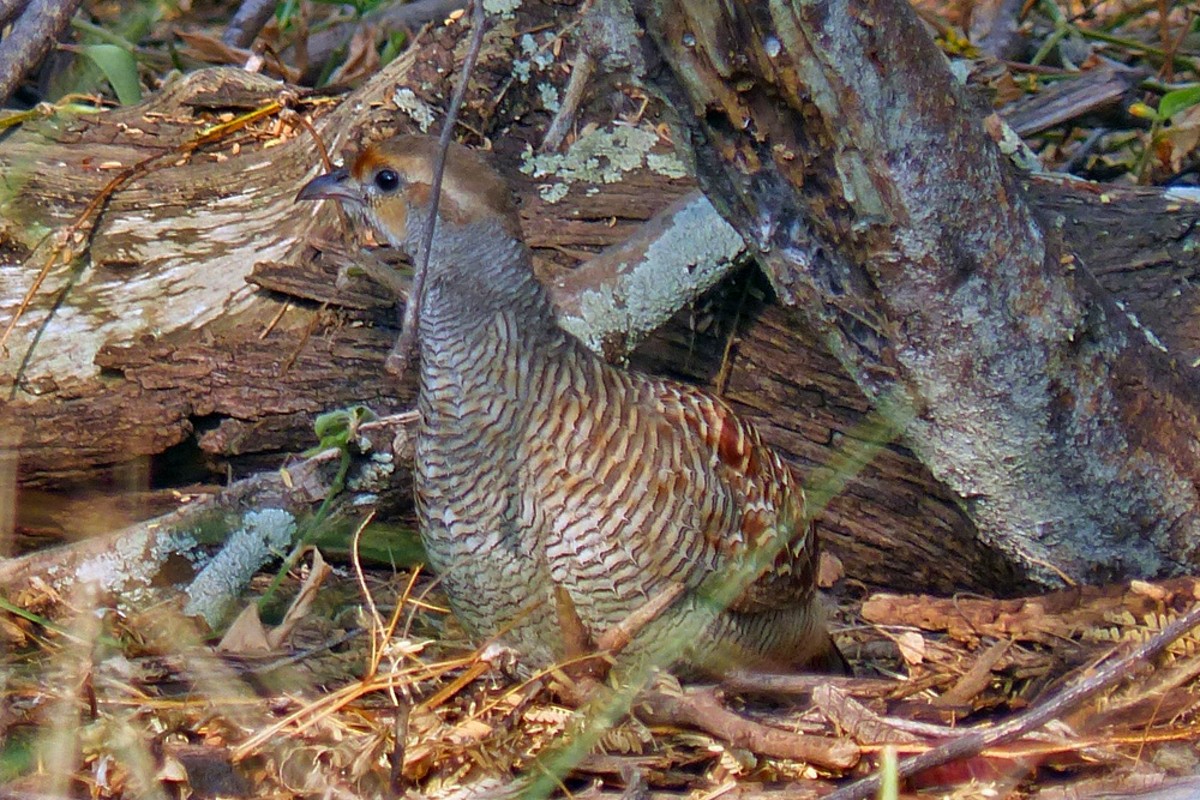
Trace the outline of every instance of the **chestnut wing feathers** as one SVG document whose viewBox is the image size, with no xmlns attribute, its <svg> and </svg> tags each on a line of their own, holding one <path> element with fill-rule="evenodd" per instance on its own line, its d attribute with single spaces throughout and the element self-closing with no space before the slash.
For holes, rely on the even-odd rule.
<svg viewBox="0 0 1200 800">
<path fill-rule="evenodd" d="M 816 548 L 815 537 L 806 518 L 804 493 L 779 455 L 763 443 L 756 429 L 735 415 L 724 402 L 704 392 L 684 385 L 663 384 L 658 391 L 664 417 L 670 420 L 690 446 L 707 456 L 707 484 L 728 495 L 733 505 L 729 514 L 715 520 L 706 533 L 717 548 L 722 567 L 752 556 L 761 559 L 759 574 L 729 606 L 736 611 L 754 613 L 807 603 L 813 595 Z"/>
<path fill-rule="evenodd" d="M 534 416 L 529 440 L 526 521 L 544 544 L 549 571 L 555 584 L 571 589 L 582 617 L 595 627 L 606 628 L 675 582 L 692 588 L 731 571 L 751 553 L 776 552 L 759 565 L 756 578 L 731 602 L 730 609 L 751 614 L 805 605 L 813 597 L 814 542 L 804 519 L 804 496 L 781 458 L 723 402 L 697 389 L 613 369 L 593 358 L 580 358 L 568 375 L 555 375 L 554 390 L 543 394 L 553 406 Z"/>
</svg>

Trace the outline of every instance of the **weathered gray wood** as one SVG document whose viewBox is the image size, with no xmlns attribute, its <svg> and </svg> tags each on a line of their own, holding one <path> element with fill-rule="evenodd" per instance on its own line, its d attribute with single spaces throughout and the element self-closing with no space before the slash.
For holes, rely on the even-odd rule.
<svg viewBox="0 0 1200 800">
<path fill-rule="evenodd" d="M 892 0 L 720 4 L 641 1 L 633 4 L 665 69 L 651 71 L 658 89 L 681 110 L 681 124 L 695 151 L 703 189 L 757 251 L 782 301 L 797 306 L 867 396 L 901 395 L 917 413 L 905 439 L 924 463 L 962 499 L 982 537 L 1044 582 L 1161 574 L 1193 569 L 1200 560 L 1198 408 L 1194 370 L 1158 348 L 1064 248 L 1060 233 L 1040 221 L 908 4 Z"/>
<path fill-rule="evenodd" d="M 392 299 L 369 280 L 338 275 L 359 244 L 343 241 L 334 216 L 290 203 L 296 186 L 316 169 L 317 155 L 306 133 L 285 127 L 290 136 L 268 149 L 255 137 L 243 138 L 237 155 L 227 145 L 178 165 L 170 161 L 113 198 L 92 241 L 90 257 L 54 316 L 55 292 L 44 289 L 13 338 L 1 377 L 11 380 L 38 327 L 47 323 L 16 395 L 0 411 L 6 433 L 19 439 L 23 485 L 60 488 L 84 477 L 129 472 L 128 465 L 193 441 L 221 467 L 232 460 L 241 471 L 276 464 L 282 454 L 312 447 L 311 421 L 321 411 L 362 401 L 384 414 L 404 407 L 412 387 L 397 387 L 380 367 L 395 334 Z M 468 123 L 492 136 L 499 164 L 520 194 L 525 233 L 564 309 L 619 352 L 632 336 L 611 326 L 654 327 L 671 308 L 652 302 L 650 316 L 632 317 L 623 299 L 649 272 L 664 269 L 654 256 L 670 238 L 711 242 L 706 213 L 665 215 L 660 233 L 640 229 L 640 223 L 692 188 L 669 161 L 670 144 L 646 132 L 662 115 L 652 104 L 640 129 L 615 124 L 613 95 L 598 92 L 579 118 L 597 129 L 553 156 L 529 157 L 540 129 L 511 124 L 509 115 L 527 115 L 547 86 L 562 86 L 561 61 L 532 66 L 529 84 L 513 81 L 512 31 L 537 28 L 537 18 L 496 21 L 485 45 L 485 67 L 468 101 Z M 802 316 L 767 301 L 768 289 L 728 282 L 687 306 L 632 357 L 635 366 L 703 383 L 755 419 L 804 475 L 827 462 L 844 437 L 853 434 L 872 405 Z M 274 82 L 228 70 L 192 75 L 141 107 L 69 120 L 49 120 L 0 142 L 0 173 L 11 192 L 0 199 L 0 306 L 9 314 L 42 262 L 28 253 L 50 226 L 64 226 L 113 174 L 103 161 L 134 162 L 192 137 L 213 107 L 249 110 L 285 96 Z M 895 445 L 832 502 L 819 527 L 852 576 L 869 584 L 937 590 L 1019 591 L 1025 572 L 1013 559 L 981 540 L 963 502 L 906 448 Z M 1153 192 L 1036 181 L 1031 188 L 1041 214 L 1153 334 L 1188 364 L 1200 357 L 1193 272 L 1197 208 Z M 423 34 L 413 57 L 391 66 L 360 92 L 341 101 L 308 98 L 296 106 L 344 143 L 415 124 L 443 93 L 459 38 L 452 28 Z M 280 217 L 268 240 L 294 239 L 283 254 L 259 248 L 263 219 Z M 704 256 L 732 262 L 742 256 L 726 236 Z M 638 237 L 573 272 L 561 269 L 588 259 L 592 248 L 623 243 L 633 232 Z M 124 221 L 124 216 L 159 226 L 158 240 Z M 141 262 L 120 261 L 131 242 L 141 242 Z M 70 271 L 55 270 L 51 281 L 61 288 Z M 26 168 L 33 160 L 51 165 L 47 174 Z M 504 87 L 504 113 L 489 105 Z M 698 260 L 690 279 L 713 271 Z M 672 302 L 686 304 L 695 289 L 685 289 Z M 541 4 L 525 4 L 519 13 L 545 12 Z M 250 194 L 232 188 L 244 183 L 262 188 Z M 269 139 L 274 116 L 258 127 Z M 419 93 L 398 99 L 397 87 Z"/>
</svg>

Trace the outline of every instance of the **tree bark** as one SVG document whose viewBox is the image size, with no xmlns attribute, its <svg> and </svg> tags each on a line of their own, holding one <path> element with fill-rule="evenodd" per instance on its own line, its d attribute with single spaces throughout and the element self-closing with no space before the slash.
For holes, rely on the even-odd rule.
<svg viewBox="0 0 1200 800">
<path fill-rule="evenodd" d="M 358 255 L 330 211 L 292 204 L 293 193 L 319 168 L 316 148 L 289 116 L 276 114 L 248 132 L 152 172 L 116 192 L 104 208 L 83 261 L 54 268 L 10 340 L 0 373 L 12 395 L 0 411 L 1 430 L 16 438 L 24 486 L 59 488 L 96 476 L 119 475 L 129 463 L 150 458 L 155 472 L 198 448 L 218 468 L 233 464 L 241 472 L 278 464 L 282 454 L 312 447 L 312 420 L 321 411 L 360 402 L 387 414 L 408 404 L 412 387 L 396 387 L 380 366 L 396 334 L 392 296 L 372 283 L 340 274 Z M 844 438 L 855 434 L 872 404 L 805 315 L 771 300 L 769 288 L 743 274 L 688 304 L 695 290 L 744 257 L 736 237 L 714 234 L 713 210 L 689 192 L 695 183 L 660 165 L 672 149 L 666 140 L 621 138 L 639 104 L 599 78 L 578 123 L 607 137 L 600 148 L 582 132 L 552 166 L 530 156 L 551 113 L 538 105 L 550 86 L 563 90 L 571 47 L 539 66 L 512 46 L 518 31 L 544 30 L 547 41 L 564 24 L 541 4 L 526 3 L 513 20 L 496 20 L 485 41 L 483 66 L 468 96 L 466 123 L 494 143 L 498 163 L 521 197 L 524 232 L 571 328 L 616 358 L 631 343 L 628 327 L 653 328 L 676 307 L 687 306 L 633 354 L 634 366 L 700 383 L 728 397 L 805 474 L 826 463 Z M 437 117 L 436 98 L 445 96 L 462 41 L 454 28 L 423 33 L 413 51 L 336 105 L 328 98 L 283 93 L 279 84 L 231 69 L 193 74 L 141 106 L 75 119 L 49 119 L 0 141 L 0 168 L 10 192 L 0 196 L 0 306 L 10 315 L 45 260 L 45 232 L 61 231 L 113 175 L 112 163 L 129 165 L 176 147 L 231 108 L 240 113 L 282 98 L 329 136 L 334 151 L 363 137 L 419 128 L 422 115 Z M 828 508 L 818 527 L 853 578 L 872 585 L 949 592 L 959 589 L 1011 593 L 1027 587 L 1028 565 L 980 538 L 966 504 L 904 445 L 886 449 Z M 1035 180 L 1030 195 L 1107 288 L 1185 365 L 1200 359 L 1193 255 L 1200 209 L 1152 191 L 1112 190 Z M 670 300 L 635 309 L 628 301 L 651 274 L 662 274 L 661 251 L 674 258 L 672 283 L 695 279 Z M 688 213 L 666 213 L 649 232 L 641 223 L 678 198 Z M 641 236 L 574 270 L 563 270 L 636 233 Z M 637 131 L 651 130 L 662 118 L 652 103 Z M 512 78 L 529 68 L 528 83 Z"/>
<path fill-rule="evenodd" d="M 1052 220 L 1040 220 L 909 6 L 898 0 L 830 0 L 752 4 L 637 1 L 633 5 L 664 68 L 649 70 L 659 91 L 680 110 L 680 124 L 694 150 L 701 186 L 756 251 L 782 301 L 797 307 L 869 398 L 901 396 L 917 413 L 904 438 L 931 471 L 960 497 L 983 537 L 1044 583 L 1172 573 L 1194 568 L 1200 560 L 1196 482 L 1200 475 L 1195 370 L 1159 347 L 1096 283 L 1083 260 L 1068 253 Z"/>
</svg>

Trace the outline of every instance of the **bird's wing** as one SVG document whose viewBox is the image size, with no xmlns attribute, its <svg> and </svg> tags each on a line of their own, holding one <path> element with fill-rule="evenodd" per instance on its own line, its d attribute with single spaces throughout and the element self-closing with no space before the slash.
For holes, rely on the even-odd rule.
<svg viewBox="0 0 1200 800">
<path fill-rule="evenodd" d="M 681 450 L 697 453 L 692 468 L 697 489 L 712 496 L 717 512 L 700 521 L 706 541 L 716 554 L 714 581 L 741 568 L 746 587 L 735 593 L 730 608 L 751 613 L 798 605 L 812 598 L 816 564 L 816 545 L 811 524 L 805 518 L 805 494 L 778 453 L 765 444 L 755 428 L 737 416 L 723 401 L 693 387 L 654 381 L 652 397 Z"/>
<path fill-rule="evenodd" d="M 693 388 L 621 372 L 589 358 L 584 369 L 556 383 L 552 407 L 534 418 L 523 457 L 523 518 L 529 535 L 542 541 L 552 580 L 572 593 L 582 619 L 599 630 L 620 621 L 634 607 L 678 586 L 714 589 L 732 609 L 751 613 L 800 605 L 811 599 L 815 550 L 804 517 L 803 493 L 778 455 L 764 445 L 756 431 L 719 400 Z M 746 566 L 745 588 L 731 590 L 713 584 Z M 760 563 L 750 564 L 751 555 L 768 553 Z"/>
</svg>

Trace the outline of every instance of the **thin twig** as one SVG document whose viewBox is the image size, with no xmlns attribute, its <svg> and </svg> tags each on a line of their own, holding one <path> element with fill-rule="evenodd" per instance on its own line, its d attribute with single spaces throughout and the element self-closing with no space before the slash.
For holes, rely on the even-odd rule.
<svg viewBox="0 0 1200 800">
<path fill-rule="evenodd" d="M 1113 661 L 1073 684 L 1064 688 L 1046 702 L 993 727 L 972 731 L 924 753 L 901 762 L 898 769 L 899 778 L 905 778 L 937 766 L 977 755 L 985 749 L 1011 741 L 1063 715 L 1070 709 L 1126 677 L 1138 663 L 1153 658 L 1165 650 L 1169 645 L 1200 624 L 1200 602 L 1159 632 L 1124 656 Z M 880 777 L 872 776 L 853 783 L 827 796 L 824 800 L 864 800 L 874 795 L 880 785 Z"/>
<path fill-rule="evenodd" d="M 275 12 L 276 4 L 275 0 L 243 0 L 221 37 L 225 44 L 239 48 L 246 48 L 250 46 L 258 34 L 270 19 Z"/>
<path fill-rule="evenodd" d="M 394 744 L 390 759 L 389 786 L 393 795 L 398 797 L 404 794 L 408 786 L 408 781 L 403 772 L 406 749 L 406 739 L 408 734 L 411 706 L 407 704 L 397 705 L 395 722 L 393 726 Z"/>
<path fill-rule="evenodd" d="M 323 168 L 326 172 L 333 171 L 334 166 L 326 145 L 323 139 L 312 123 L 304 114 L 297 112 L 293 112 L 292 118 L 308 132 L 316 145 L 319 151 L 321 157 Z"/>
<path fill-rule="evenodd" d="M 473 33 L 469 49 L 445 118 L 439 139 L 439 146 L 434 169 L 431 189 L 432 203 L 405 310 L 401 332 L 397 345 L 392 354 L 397 360 L 397 373 L 402 374 L 409 364 L 415 348 L 420 310 L 423 300 L 423 291 L 435 230 L 446 156 L 458 114 L 464 100 L 466 87 L 482 46 L 484 20 L 483 0 L 475 0 L 472 4 L 472 17 Z"/>
<path fill-rule="evenodd" d="M 595 69 L 595 60 L 582 45 L 575 58 L 562 103 L 547 130 L 540 149 L 543 153 L 557 151 L 574 122 L 589 80 Z"/>
<path fill-rule="evenodd" d="M 635 709 L 641 719 L 651 725 L 673 725 L 693 727 L 708 732 L 735 746 L 747 749 L 754 753 L 806 762 L 822 768 L 844 770 L 854 766 L 860 760 L 861 750 L 851 739 L 804 734 L 760 723 L 731 711 L 721 704 L 713 686 L 687 688 L 679 695 L 654 687 L 640 695 L 635 702 Z"/>
<path fill-rule="evenodd" d="M 354 576 L 366 605 L 370 619 L 370 646 L 371 650 L 369 663 L 370 667 L 368 674 L 373 675 L 377 669 L 387 639 L 381 635 L 384 631 L 384 623 L 366 581 L 360 558 L 359 548 L 363 531 L 374 518 L 376 511 L 372 511 L 356 528 L 352 537 L 350 553 Z"/>
<path fill-rule="evenodd" d="M 809 695 L 819 686 L 832 685 L 854 695 L 882 696 L 896 688 L 896 681 L 888 679 L 871 679 L 819 674 L 775 673 L 747 670 L 735 670 L 723 675 L 720 686 L 722 690 L 732 694 Z"/>
</svg>

